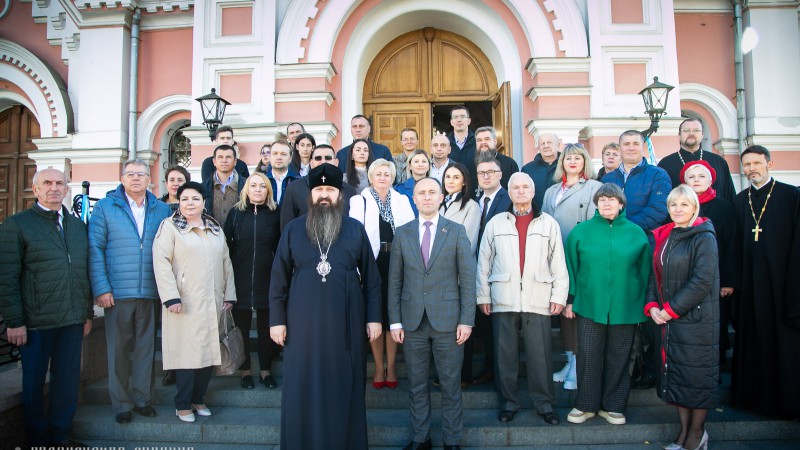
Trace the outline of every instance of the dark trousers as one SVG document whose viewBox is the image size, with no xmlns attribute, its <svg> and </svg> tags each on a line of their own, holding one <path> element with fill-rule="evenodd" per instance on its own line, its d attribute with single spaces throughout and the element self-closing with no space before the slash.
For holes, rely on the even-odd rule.
<svg viewBox="0 0 800 450">
<path fill-rule="evenodd" d="M 148 299 L 127 299 L 114 301 L 116 305 L 105 309 L 105 329 L 107 341 L 108 371 L 109 376 L 108 385 L 113 411 L 118 414 L 130 411 L 135 406 L 149 406 L 155 392 L 154 377 L 155 333 L 155 308 L 157 301 Z"/>
<path fill-rule="evenodd" d="M 23 368 L 22 381 L 22 400 L 24 413 L 23 418 L 30 446 L 42 446 L 52 442 L 62 442 L 68 439 L 78 402 L 83 324 L 77 324 L 46 330 L 27 330 L 27 344 L 20 347 Z M 44 387 L 49 365 L 50 382 L 47 408 L 45 407 Z"/>
<path fill-rule="evenodd" d="M 260 370 L 270 370 L 274 349 L 274 344 L 270 337 L 269 330 L 269 309 L 256 309 L 257 348 Z M 244 363 L 240 366 L 240 370 L 251 370 L 250 343 L 250 333 L 252 321 L 252 310 L 248 309 L 233 309 L 232 312 L 235 325 L 240 329 L 244 342 L 245 359 Z"/>
<path fill-rule="evenodd" d="M 464 345 L 464 360 L 461 373 L 461 380 L 468 383 L 472 381 L 473 377 L 473 346 L 476 339 L 480 339 L 483 341 L 484 357 L 483 368 L 481 373 L 493 372 L 495 363 L 494 352 L 494 344 L 491 317 L 487 316 L 478 308 L 475 315 L 475 325 L 473 328 L 471 336 Z"/>
<path fill-rule="evenodd" d="M 540 414 L 552 413 L 555 402 L 552 379 L 551 336 L 550 316 L 531 313 L 492 313 L 495 349 L 498 370 L 495 375 L 497 387 L 502 398 L 501 410 L 517 411 L 521 406 L 517 393 L 517 387 L 519 372 L 519 331 L 522 330 L 522 338 L 525 346 L 528 389 L 536 410 Z"/>
<path fill-rule="evenodd" d="M 430 438 L 431 404 L 429 386 L 430 355 L 432 354 L 441 385 L 442 432 L 444 445 L 459 445 L 463 429 L 463 411 L 459 372 L 463 361 L 463 347 L 456 344 L 456 332 L 437 332 L 432 327 L 425 313 L 417 330 L 404 332 L 404 352 L 410 387 L 409 391 L 412 431 L 412 441 L 423 442 Z"/>
<path fill-rule="evenodd" d="M 659 376 L 660 359 L 658 350 L 660 347 L 660 332 L 658 326 L 651 320 L 639 324 L 641 343 L 640 355 L 641 359 L 641 376 L 651 376 L 657 380 Z"/>
<path fill-rule="evenodd" d="M 631 386 L 631 378 L 628 372 L 628 359 L 632 346 L 637 325 L 606 325 L 578 315 L 578 345 L 581 350 L 576 356 L 578 385 L 578 394 L 574 408 L 586 412 L 596 412 L 601 409 L 608 412 L 625 413 Z"/>
<path fill-rule="evenodd" d="M 175 397 L 175 406 L 177 410 L 190 410 L 192 404 L 200 405 L 205 403 L 204 396 L 206 392 L 211 378 L 213 366 L 196 369 L 175 369 L 177 391 Z"/>
</svg>

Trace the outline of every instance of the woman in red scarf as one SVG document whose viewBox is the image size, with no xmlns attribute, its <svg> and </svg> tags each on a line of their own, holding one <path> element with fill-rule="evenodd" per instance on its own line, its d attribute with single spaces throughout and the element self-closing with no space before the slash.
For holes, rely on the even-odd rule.
<svg viewBox="0 0 800 450">
<path fill-rule="evenodd" d="M 668 209 L 672 222 L 653 230 L 655 241 L 654 270 L 648 291 L 645 313 L 658 325 L 661 333 L 661 365 L 657 393 L 662 400 L 677 407 L 681 429 L 674 442 L 665 449 L 707 449 L 708 439 L 704 426 L 708 409 L 716 406 L 719 369 L 718 358 L 719 326 L 719 277 L 717 245 L 712 224 L 708 219 L 698 217 L 700 210 L 699 198 L 688 185 L 680 185 L 671 192 L 667 199 Z"/>
<path fill-rule="evenodd" d="M 735 254 L 736 238 L 739 232 L 739 226 L 734 205 L 726 199 L 716 196 L 715 190 L 711 187 L 716 179 L 716 170 L 705 161 L 700 160 L 687 163 L 680 173 L 680 180 L 693 189 L 698 196 L 700 204 L 700 216 L 710 219 L 715 230 L 718 245 L 720 280 L 720 365 L 726 361 L 726 353 L 730 346 L 728 327 L 731 306 L 734 290 L 739 288 L 740 271 L 738 263 L 741 259 L 739 255 Z"/>
</svg>

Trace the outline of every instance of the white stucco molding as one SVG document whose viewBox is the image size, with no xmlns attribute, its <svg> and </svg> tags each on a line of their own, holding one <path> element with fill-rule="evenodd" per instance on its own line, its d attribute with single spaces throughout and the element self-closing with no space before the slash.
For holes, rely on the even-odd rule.
<svg viewBox="0 0 800 450">
<path fill-rule="evenodd" d="M 329 92 L 293 92 L 289 93 L 275 93 L 275 102 L 298 102 L 321 101 L 325 101 L 328 106 L 330 107 L 335 97 Z"/>
<path fill-rule="evenodd" d="M 589 73 L 590 69 L 591 59 L 587 57 L 576 58 L 566 57 L 559 57 L 555 58 L 531 58 L 526 65 L 525 69 L 530 73 L 531 78 L 535 78 L 538 73 L 561 73 L 582 72 Z"/>
<path fill-rule="evenodd" d="M 719 139 L 737 139 L 738 135 L 737 112 L 735 107 L 731 101 L 723 94 L 719 91 L 715 89 L 705 85 L 697 83 L 680 83 L 680 100 L 692 101 L 698 103 L 706 108 L 712 115 L 716 121 L 720 132 Z"/>
<path fill-rule="evenodd" d="M 561 31 L 563 40 L 558 41 L 558 49 L 565 52 L 567 57 L 585 57 L 589 55 L 588 50 L 588 42 L 586 32 L 586 25 L 576 2 L 575 1 L 551 0 L 546 0 L 544 3 L 546 9 L 553 12 L 556 17 L 553 23 L 554 29 Z M 522 8 L 531 9 L 527 0 L 524 5 L 521 0 L 511 1 L 518 10 Z"/>
<path fill-rule="evenodd" d="M 170 95 L 172 96 L 163 97 L 154 102 L 142 112 L 137 121 L 137 154 L 147 152 L 160 153 L 160 150 L 155 150 L 151 148 L 156 131 L 163 121 L 173 114 L 184 111 L 191 112 L 192 102 L 192 98 L 187 95 Z"/>
<path fill-rule="evenodd" d="M 324 78 L 330 83 L 336 71 L 331 63 L 308 63 L 306 64 L 297 64 L 275 65 L 275 79 L 295 79 L 318 78 Z"/>
<path fill-rule="evenodd" d="M 5 39 L 0 39 L 0 60 L 10 64 L 0 64 L 0 78 L 4 78 L 18 86 L 30 99 L 34 107 L 32 111 L 38 120 L 43 137 L 66 136 L 73 128 L 73 113 L 66 86 L 60 76 L 41 60 L 32 53 L 20 45 Z"/>
<path fill-rule="evenodd" d="M 277 44 L 276 53 L 276 64 L 294 64 L 299 62 L 299 60 L 305 56 L 305 50 L 301 45 L 302 40 L 308 38 L 310 30 L 307 26 L 308 21 L 317 15 L 318 10 L 315 6 L 317 0 L 293 0 L 289 4 L 280 27 Z"/>
</svg>

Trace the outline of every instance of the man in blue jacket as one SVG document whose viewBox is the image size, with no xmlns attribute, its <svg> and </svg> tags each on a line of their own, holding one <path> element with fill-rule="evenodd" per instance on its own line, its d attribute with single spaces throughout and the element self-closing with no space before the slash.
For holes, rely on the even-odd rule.
<svg viewBox="0 0 800 450">
<path fill-rule="evenodd" d="M 663 224 L 668 215 L 666 199 L 672 188 L 670 177 L 665 170 L 657 166 L 649 164 L 643 154 L 644 143 L 645 139 L 642 133 L 636 130 L 629 130 L 622 133 L 619 139 L 619 143 L 622 156 L 622 163 L 618 169 L 607 174 L 602 179 L 602 183 L 615 183 L 623 189 L 627 198 L 626 212 L 627 218 L 648 232 Z"/>
<path fill-rule="evenodd" d="M 95 303 L 105 311 L 109 381 L 109 393 L 118 424 L 132 421 L 132 410 L 144 416 L 152 417 L 157 414 L 151 404 L 154 392 L 153 368 L 155 335 L 155 307 L 160 306 L 153 268 L 152 246 L 154 237 L 162 220 L 170 215 L 171 208 L 147 191 L 150 180 L 148 164 L 138 159 L 123 163 L 120 185 L 95 204 L 89 224 L 89 276 Z"/>
<path fill-rule="evenodd" d="M 363 115 L 355 115 L 351 120 L 351 132 L 353 139 L 365 139 L 369 141 L 373 155 L 373 160 L 381 158 L 391 162 L 393 157 L 389 149 L 384 145 L 375 142 L 370 139 L 371 127 L 369 119 Z M 338 162 L 338 166 L 345 174 L 347 169 L 347 165 L 351 157 L 351 144 L 339 150 L 336 155 Z"/>
</svg>

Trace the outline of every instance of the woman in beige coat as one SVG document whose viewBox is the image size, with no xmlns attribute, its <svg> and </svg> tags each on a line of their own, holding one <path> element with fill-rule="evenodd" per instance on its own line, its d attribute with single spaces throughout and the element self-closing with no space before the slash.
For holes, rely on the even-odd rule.
<svg viewBox="0 0 800 450">
<path fill-rule="evenodd" d="M 221 363 L 219 341 L 221 312 L 230 310 L 236 298 L 232 267 L 224 235 L 218 222 L 204 213 L 204 188 L 197 182 L 188 182 L 178 189 L 179 210 L 162 222 L 153 244 L 154 269 L 161 302 L 167 310 L 162 317 L 162 343 L 163 365 L 165 370 L 175 370 L 177 392 L 175 398 L 176 414 L 183 422 L 194 422 L 194 412 L 201 416 L 212 415 L 203 400 L 209 383 L 213 366 Z"/>
</svg>

